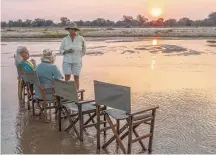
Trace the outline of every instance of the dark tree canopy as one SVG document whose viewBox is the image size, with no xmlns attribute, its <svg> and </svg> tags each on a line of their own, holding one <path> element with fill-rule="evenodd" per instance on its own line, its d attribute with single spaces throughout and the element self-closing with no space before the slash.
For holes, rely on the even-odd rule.
<svg viewBox="0 0 216 155">
<path fill-rule="evenodd" d="M 213 12 L 209 14 L 207 18 L 194 21 L 186 17 L 180 18 L 179 20 L 175 19 L 169 19 L 159 18 L 156 20 L 151 20 L 153 21 L 148 20 L 145 16 L 140 14 L 136 16 L 136 18 L 127 15 L 123 15 L 122 20 L 120 20 L 115 22 L 107 19 L 102 18 L 98 18 L 92 21 L 85 21 L 81 20 L 77 21 L 73 21 L 74 22 L 79 26 L 86 27 L 149 27 L 153 26 L 168 27 L 185 26 L 183 27 L 192 26 L 196 26 L 194 27 L 203 26 L 216 26 L 216 12 Z M 30 19 L 22 20 L 20 19 L 16 21 L 10 20 L 8 22 L 4 21 L 1 21 L 1 27 L 36 27 L 57 26 L 65 26 L 69 25 L 72 21 L 73 20 L 71 20 L 66 17 L 61 17 L 59 23 L 55 23 L 51 20 L 49 18 L 49 20 L 38 18 L 31 20 Z"/>
</svg>

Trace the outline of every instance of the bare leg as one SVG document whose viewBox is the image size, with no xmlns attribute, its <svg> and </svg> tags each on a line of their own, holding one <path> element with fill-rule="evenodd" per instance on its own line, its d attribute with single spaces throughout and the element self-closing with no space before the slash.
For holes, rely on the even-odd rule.
<svg viewBox="0 0 216 155">
<path fill-rule="evenodd" d="M 74 79 L 77 89 L 78 91 L 79 89 L 79 76 L 78 75 L 74 75 Z"/>
<path fill-rule="evenodd" d="M 71 77 L 70 73 L 69 75 L 65 75 L 65 81 L 69 81 Z"/>
</svg>

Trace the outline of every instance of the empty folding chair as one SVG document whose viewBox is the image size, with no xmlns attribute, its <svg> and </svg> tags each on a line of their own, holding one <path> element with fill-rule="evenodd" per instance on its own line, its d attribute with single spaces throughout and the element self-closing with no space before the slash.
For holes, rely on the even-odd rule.
<svg viewBox="0 0 216 155">
<path fill-rule="evenodd" d="M 131 112 L 131 105 L 130 88 L 128 87 L 111 84 L 106 83 L 97 81 L 94 81 L 95 98 L 96 102 L 97 122 L 97 149 L 100 149 L 100 133 L 105 130 L 111 129 L 115 135 L 109 139 L 101 148 L 105 148 L 115 140 L 120 147 L 123 152 L 130 154 L 132 147 L 132 143 L 139 142 L 143 150 L 146 151 L 147 149 L 144 144 L 142 140 L 143 139 L 149 138 L 148 152 L 152 152 L 152 146 L 154 126 L 155 121 L 156 109 L 160 107 L 156 106 L 145 109 L 139 108 L 139 112 Z M 100 109 L 101 104 L 114 109 L 109 109 L 103 111 L 109 125 L 108 127 L 104 128 L 100 127 L 101 122 L 99 109 Z M 136 130 L 141 124 L 145 124 L 150 125 L 150 132 L 140 136 Z M 128 136 L 128 142 L 127 151 L 123 144 L 122 140 Z M 120 120 L 126 120 L 126 123 L 120 128 Z M 111 120 L 111 116 L 117 122 L 116 124 Z M 132 134 L 133 132 L 136 138 L 133 139 Z"/>
<path fill-rule="evenodd" d="M 74 81 L 70 81 L 68 82 L 59 80 L 55 80 L 54 84 L 55 92 L 57 99 L 59 122 L 59 131 L 61 131 L 61 119 L 62 121 L 61 112 L 63 108 L 66 111 L 70 124 L 65 131 L 69 131 L 72 127 L 74 129 L 75 133 L 80 139 L 82 142 L 83 140 L 83 132 L 86 128 L 91 127 L 96 127 L 96 122 L 94 119 L 96 116 L 96 107 L 94 101 L 95 100 L 85 100 L 79 101 L 76 86 Z M 84 123 L 84 118 L 85 114 L 86 115 L 90 116 L 89 117 Z M 76 127 L 77 122 L 79 122 L 79 133 Z M 106 109 L 105 108 L 104 106 L 102 110 Z M 63 101 L 63 100 L 67 100 L 68 101 Z"/>
</svg>

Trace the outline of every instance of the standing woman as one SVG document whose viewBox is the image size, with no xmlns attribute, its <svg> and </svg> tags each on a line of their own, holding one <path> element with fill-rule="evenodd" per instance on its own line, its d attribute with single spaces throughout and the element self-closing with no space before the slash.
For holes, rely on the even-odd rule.
<svg viewBox="0 0 216 155">
<path fill-rule="evenodd" d="M 63 54 L 63 72 L 65 76 L 65 81 L 69 81 L 72 75 L 74 76 L 74 80 L 76 84 L 77 89 L 79 89 L 79 76 L 81 71 L 82 65 L 82 57 L 85 55 L 86 51 L 86 44 L 84 38 L 78 34 L 79 29 L 77 28 L 76 23 L 72 23 L 72 25 L 65 28 L 69 33 L 69 35 L 64 38 L 63 39 L 63 40 L 60 47 L 60 53 Z"/>
</svg>

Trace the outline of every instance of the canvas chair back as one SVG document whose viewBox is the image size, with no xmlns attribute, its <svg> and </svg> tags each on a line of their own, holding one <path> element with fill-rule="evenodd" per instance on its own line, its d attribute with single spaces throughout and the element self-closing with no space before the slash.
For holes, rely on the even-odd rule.
<svg viewBox="0 0 216 155">
<path fill-rule="evenodd" d="M 26 71 L 25 69 L 24 77 L 24 81 L 27 82 L 28 82 L 35 85 L 40 85 L 40 81 L 37 74 L 35 70 L 31 71 Z"/>
<path fill-rule="evenodd" d="M 95 98 L 96 104 L 103 105 L 113 108 L 125 111 L 129 113 L 131 113 L 131 101 L 130 88 L 125 86 L 116 85 L 102 82 L 98 81 L 94 81 L 94 88 Z"/>
<path fill-rule="evenodd" d="M 77 89 L 74 81 L 64 81 L 56 79 L 54 80 L 54 84 L 55 94 L 58 96 L 63 97 L 63 98 L 71 101 L 78 102 L 78 100 Z"/>
<path fill-rule="evenodd" d="M 18 77 L 24 80 L 25 76 L 25 72 L 26 72 L 25 68 L 22 66 L 20 65 L 15 67 L 17 68 Z"/>
</svg>

